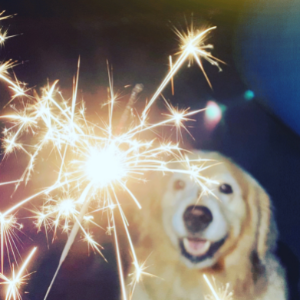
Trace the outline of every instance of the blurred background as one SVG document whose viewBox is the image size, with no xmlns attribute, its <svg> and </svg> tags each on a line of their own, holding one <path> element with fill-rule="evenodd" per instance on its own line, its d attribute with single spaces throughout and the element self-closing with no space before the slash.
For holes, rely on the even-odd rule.
<svg viewBox="0 0 300 300">
<path fill-rule="evenodd" d="M 79 55 L 81 60 L 79 89 L 89 108 L 95 111 L 101 108 L 101 100 L 108 84 L 106 59 L 113 65 L 115 87 L 127 100 L 131 88 L 124 89 L 125 85 L 144 84 L 144 90 L 140 96 L 141 102 L 150 97 L 168 71 L 168 57 L 178 51 L 178 40 L 173 31 L 174 26 L 184 30 L 193 18 L 194 25 L 204 26 L 216 25 L 217 29 L 212 32 L 208 42 L 214 45 L 213 55 L 227 63 L 222 66 L 223 72 L 205 62 L 204 67 L 212 84 L 211 90 L 198 66 L 184 67 L 174 76 L 175 92 L 173 96 L 169 85 L 162 94 L 175 106 L 197 109 L 208 107 L 207 111 L 195 117 L 196 121 L 187 125 L 195 140 L 184 135 L 183 143 L 194 148 L 216 150 L 232 158 L 255 177 L 269 193 L 273 201 L 280 237 L 278 256 L 287 267 L 291 298 L 296 300 L 299 275 L 300 243 L 300 198 L 299 194 L 300 172 L 300 65 L 300 1 L 260 0 L 159 0 L 146 1 L 130 0 L 123 1 L 117 0 L 104 1 L 94 0 L 54 0 L 50 1 L 32 0 L 0 0 L 0 9 L 6 10 L 8 14 L 17 14 L 14 18 L 2 22 L 2 26 L 9 29 L 9 35 L 19 34 L 8 40 L 1 49 L 0 56 L 3 61 L 12 58 L 22 63 L 14 70 L 20 80 L 38 88 L 58 78 L 61 90 L 70 91 Z M 110 263 L 105 263 L 99 255 L 87 255 L 86 246 L 75 245 L 59 274 L 48 299 L 117 299 L 119 288 L 113 249 L 110 239 L 105 237 L 103 241 L 105 248 L 104 253 Z M 24 299 L 42 299 L 55 271 L 65 240 L 60 238 L 48 247 L 43 233 L 29 235 L 33 241 L 24 236 L 25 244 L 40 244 L 39 254 L 32 269 L 38 271 L 31 276 Z M 10 98 L 10 91 L 0 83 L 1 103 L 2 108 Z M 16 166 L 8 169 L 4 167 L 0 169 L 1 178 L 7 178 L 21 167 L 16 161 Z M 11 191 L 1 190 L 0 204 L 2 207 Z M 164 112 L 165 106 L 158 103 L 156 108 Z"/>
</svg>

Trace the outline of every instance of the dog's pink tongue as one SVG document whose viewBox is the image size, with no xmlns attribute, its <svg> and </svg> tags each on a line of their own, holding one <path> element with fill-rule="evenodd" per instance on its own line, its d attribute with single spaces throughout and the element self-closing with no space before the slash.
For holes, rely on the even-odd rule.
<svg viewBox="0 0 300 300">
<path fill-rule="evenodd" d="M 190 254 L 194 256 L 200 256 L 206 253 L 209 248 L 210 244 L 210 242 L 206 240 L 201 240 L 184 238 L 183 241 L 184 246 L 186 251 Z"/>
</svg>

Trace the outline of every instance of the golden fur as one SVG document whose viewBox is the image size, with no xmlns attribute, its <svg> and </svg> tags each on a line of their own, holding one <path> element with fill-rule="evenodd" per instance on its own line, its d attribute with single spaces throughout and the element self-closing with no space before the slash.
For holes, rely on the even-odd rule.
<svg viewBox="0 0 300 300">
<path fill-rule="evenodd" d="M 286 299 L 284 272 L 272 253 L 277 237 L 276 227 L 272 216 L 270 199 L 266 192 L 251 176 L 229 160 L 217 153 L 196 151 L 190 156 L 193 158 L 198 157 L 215 160 L 221 163 L 204 170 L 203 175 L 216 180 L 231 180 L 236 193 L 222 201 L 215 199 L 202 200 L 196 197 L 193 202 L 199 204 L 203 201 L 219 201 L 214 203 L 222 213 L 228 229 L 227 238 L 215 255 L 210 265 L 194 265 L 183 258 L 180 250 L 171 240 L 173 236 L 171 223 L 168 221 L 176 207 L 167 191 L 170 187 L 171 176 L 160 177 L 156 173 L 146 186 L 141 185 L 142 194 L 138 196 L 143 207 L 141 211 L 135 212 L 131 227 L 139 230 L 139 239 L 134 243 L 139 262 L 145 262 L 148 267 L 146 271 L 158 277 L 143 276 L 142 282 L 138 284 L 133 295 L 133 300 L 201 300 L 211 293 L 203 278 L 204 272 L 210 278 L 214 277 L 219 287 L 228 283 L 234 294 L 233 300 L 282 300 Z M 132 279 L 128 277 L 127 284 Z M 129 273 L 134 271 L 133 266 Z M 190 180 L 186 175 L 185 180 Z"/>
</svg>

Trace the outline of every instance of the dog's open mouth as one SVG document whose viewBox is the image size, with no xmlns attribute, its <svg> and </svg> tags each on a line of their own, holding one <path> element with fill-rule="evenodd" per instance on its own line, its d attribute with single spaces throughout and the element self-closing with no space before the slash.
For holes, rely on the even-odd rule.
<svg viewBox="0 0 300 300">
<path fill-rule="evenodd" d="M 219 241 L 215 242 L 212 242 L 204 239 L 194 238 L 187 238 L 187 237 L 180 240 L 180 246 L 182 255 L 184 256 L 192 262 L 197 263 L 205 260 L 205 259 L 213 257 L 213 256 L 223 244 L 225 242 L 226 238 L 227 237 L 225 237 Z"/>
</svg>

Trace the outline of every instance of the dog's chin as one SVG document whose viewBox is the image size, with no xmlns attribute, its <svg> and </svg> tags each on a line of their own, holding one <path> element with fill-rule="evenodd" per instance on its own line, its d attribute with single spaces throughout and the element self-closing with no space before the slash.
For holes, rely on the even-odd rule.
<svg viewBox="0 0 300 300">
<path fill-rule="evenodd" d="M 179 243 L 181 251 L 181 255 L 189 261 L 189 265 L 191 263 L 201 268 L 200 264 L 206 267 L 214 261 L 214 257 L 224 243 L 227 237 L 225 237 L 218 241 L 212 242 L 208 240 L 196 238 L 190 238 L 186 237 L 179 240 Z M 207 263 L 201 264 L 200 263 L 204 262 L 207 261 Z"/>
</svg>

